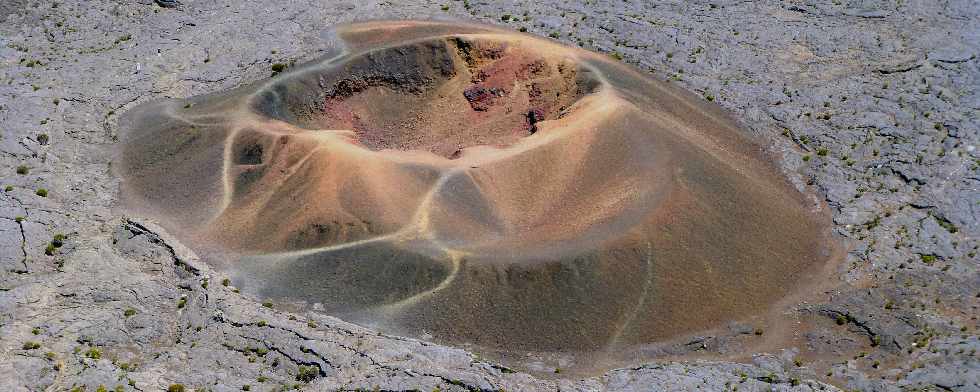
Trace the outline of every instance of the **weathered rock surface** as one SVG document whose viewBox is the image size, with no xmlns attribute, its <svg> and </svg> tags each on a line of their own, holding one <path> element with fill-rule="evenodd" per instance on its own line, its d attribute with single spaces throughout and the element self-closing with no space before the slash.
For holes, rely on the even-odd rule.
<svg viewBox="0 0 980 392">
<path fill-rule="evenodd" d="M 158 391 L 179 383 L 191 390 L 264 391 L 296 386 L 309 390 L 701 390 L 920 389 L 967 391 L 980 389 L 977 322 L 980 281 L 977 252 L 980 229 L 980 119 L 980 9 L 971 1 L 882 2 L 612 2 L 381 1 L 285 2 L 182 1 L 172 9 L 147 0 L 131 3 L 74 1 L 2 2 L 0 12 L 0 212 L 0 391 L 70 390 L 76 387 Z M 603 52 L 698 93 L 730 110 L 782 165 L 784 172 L 800 187 L 815 187 L 834 211 L 835 229 L 850 249 L 824 296 L 785 308 L 805 326 L 785 344 L 746 353 L 740 340 L 752 338 L 755 324 L 732 324 L 729 332 L 743 339 L 705 333 L 664 351 L 664 362 L 584 377 L 553 373 L 561 363 L 545 363 L 532 374 L 512 371 L 461 350 L 377 333 L 318 313 L 291 312 L 288 305 L 263 306 L 260 299 L 246 297 L 156 225 L 135 216 L 121 216 L 114 207 L 118 185 L 111 166 L 119 114 L 139 103 L 163 97 L 184 97 L 225 89 L 271 74 L 275 65 L 314 59 L 332 38 L 321 33 L 337 22 L 376 17 L 465 18 L 501 24 Z"/>
</svg>

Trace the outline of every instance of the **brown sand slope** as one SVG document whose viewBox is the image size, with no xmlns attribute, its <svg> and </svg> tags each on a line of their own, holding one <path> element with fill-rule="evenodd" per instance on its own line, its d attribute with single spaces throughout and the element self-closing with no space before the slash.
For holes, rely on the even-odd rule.
<svg viewBox="0 0 980 392">
<path fill-rule="evenodd" d="M 822 224 L 718 108 L 605 57 L 530 36 L 483 26 L 428 22 L 370 22 L 338 28 L 348 50 L 339 56 L 316 61 L 254 85 L 208 96 L 146 104 L 127 116 L 122 154 L 123 192 L 129 206 L 163 220 L 198 248 L 225 251 L 228 268 L 262 295 L 320 302 L 330 312 L 404 333 L 427 332 L 444 341 L 473 344 L 509 352 L 601 350 L 658 341 L 759 312 L 789 292 L 826 255 Z"/>
</svg>

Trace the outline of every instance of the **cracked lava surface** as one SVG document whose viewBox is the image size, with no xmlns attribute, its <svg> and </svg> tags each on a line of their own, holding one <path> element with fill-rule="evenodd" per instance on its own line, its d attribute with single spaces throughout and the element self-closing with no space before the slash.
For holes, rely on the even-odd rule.
<svg viewBox="0 0 980 392">
<path fill-rule="evenodd" d="M 728 321 L 763 312 L 789 293 L 828 257 L 826 225 L 720 108 L 604 56 L 528 35 L 480 25 L 417 21 L 352 23 L 335 29 L 344 50 L 247 86 L 198 97 L 151 102 L 131 110 L 124 119 L 120 157 L 125 207 L 155 218 L 204 255 L 236 277 L 235 283 L 264 297 L 319 303 L 323 311 L 392 332 L 517 355 L 532 352 L 606 352 L 626 349 L 716 327 Z"/>
</svg>

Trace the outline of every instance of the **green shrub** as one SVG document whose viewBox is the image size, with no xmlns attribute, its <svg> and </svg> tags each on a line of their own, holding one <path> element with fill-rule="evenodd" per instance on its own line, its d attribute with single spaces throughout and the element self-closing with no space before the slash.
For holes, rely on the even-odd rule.
<svg viewBox="0 0 980 392">
<path fill-rule="evenodd" d="M 46 197 L 48 196 L 48 192 L 47 190 L 43 188 L 38 188 L 35 193 L 39 196 L 42 197 Z"/>
<path fill-rule="evenodd" d="M 100 359 L 102 354 L 101 350 L 95 347 L 91 348 L 84 353 L 85 357 L 96 360 Z"/>
<path fill-rule="evenodd" d="M 183 308 L 186 306 L 187 302 L 187 298 L 186 297 L 182 297 L 178 300 L 177 304 L 177 308 Z"/>
<path fill-rule="evenodd" d="M 262 306 L 267 308 L 271 308 L 273 307 L 273 303 L 268 301 L 262 303 Z"/>
<path fill-rule="evenodd" d="M 171 384 L 167 390 L 167 392 L 185 392 L 185 388 L 184 385 L 180 384 Z"/>
<path fill-rule="evenodd" d="M 227 278 L 223 279 L 222 282 L 221 282 L 223 286 L 229 286 L 231 282 L 230 279 Z"/>
<path fill-rule="evenodd" d="M 29 173 L 29 169 L 28 167 L 24 165 L 21 165 L 16 168 L 16 173 L 21 175 L 25 175 Z"/>
<path fill-rule="evenodd" d="M 825 148 L 819 148 L 817 152 L 817 155 L 820 156 L 827 156 L 829 152 L 829 150 Z"/>
<path fill-rule="evenodd" d="M 41 133 L 36 138 L 39 144 L 44 145 L 48 144 L 49 140 L 49 136 L 47 134 Z"/>
<path fill-rule="evenodd" d="M 296 376 L 296 380 L 304 382 L 311 382 L 320 374 L 315 366 L 308 366 L 302 365 L 298 368 Z"/>
<path fill-rule="evenodd" d="M 135 309 L 131 308 L 124 310 L 124 316 L 126 317 L 130 317 L 136 314 L 137 312 Z"/>
<path fill-rule="evenodd" d="M 22 348 L 25 350 L 32 350 L 37 349 L 41 347 L 41 344 L 37 342 L 32 341 L 28 341 L 23 344 Z"/>
<path fill-rule="evenodd" d="M 8 185 L 4 187 L 6 192 L 10 192 L 14 190 L 14 188 L 12 185 Z"/>
</svg>

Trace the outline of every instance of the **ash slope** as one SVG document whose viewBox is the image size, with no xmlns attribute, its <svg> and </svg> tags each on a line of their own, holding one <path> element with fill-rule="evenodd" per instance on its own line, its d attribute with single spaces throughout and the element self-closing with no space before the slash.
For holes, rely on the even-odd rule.
<svg viewBox="0 0 980 392">
<path fill-rule="evenodd" d="M 129 3 L 69 0 L 29 7 L 25 1 L 3 2 L 0 26 L 0 158 L 3 182 L 14 189 L 0 193 L 0 349 L 1 387 L 15 391 L 120 385 L 126 390 L 164 390 L 171 384 L 221 391 L 303 385 L 306 390 L 467 390 L 723 390 L 837 390 L 826 382 L 847 390 L 977 390 L 977 263 L 975 251 L 978 226 L 976 170 L 978 66 L 977 8 L 973 1 L 864 2 L 698 2 L 652 3 L 539 1 L 523 4 L 493 1 L 468 2 L 344 1 L 258 3 L 219 0 L 207 3 L 185 0 L 178 9 L 162 9 L 144 1 Z M 272 310 L 220 283 L 227 276 L 185 256 L 174 238 L 110 211 L 118 184 L 109 171 L 118 115 L 136 104 L 164 97 L 188 97 L 268 77 L 272 64 L 313 59 L 324 45 L 321 27 L 367 15 L 422 18 L 448 15 L 496 23 L 616 55 L 657 77 L 712 99 L 749 123 L 749 133 L 773 141 L 769 149 L 783 156 L 782 170 L 821 191 L 833 210 L 835 230 L 855 244 L 844 265 L 826 282 L 834 286 L 823 297 L 782 308 L 807 328 L 788 345 L 755 347 L 775 331 L 762 322 L 741 323 L 663 348 L 663 360 L 583 379 L 561 372 L 552 380 L 510 372 L 460 350 L 377 334 L 318 314 L 287 309 L 277 303 Z M 44 249 L 55 233 L 67 234 L 62 247 L 47 255 Z M 309 385 L 296 379 L 300 365 L 318 369 Z M 561 357 L 539 363 L 538 369 L 550 372 L 565 365 Z M 689 360 L 681 355 L 700 355 L 714 362 Z M 732 352 L 753 356 L 732 361 Z"/>
<path fill-rule="evenodd" d="M 293 71 L 230 92 L 147 104 L 133 109 L 122 123 L 121 168 L 125 201 L 132 211 L 148 211 L 189 243 L 234 255 L 221 263 L 236 281 L 264 297 L 321 304 L 327 313 L 416 336 L 427 333 L 446 343 L 469 344 L 520 358 L 530 352 L 601 352 L 618 353 L 757 315 L 817 272 L 831 254 L 826 227 L 798 193 L 759 154 L 721 110 L 695 96 L 649 78 L 605 56 L 488 26 L 416 21 L 351 24 L 337 30 L 348 46 L 342 54 L 299 66 Z"/>
</svg>

